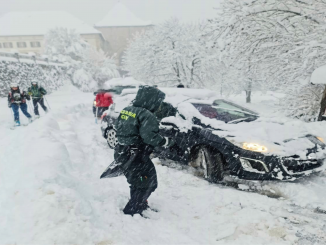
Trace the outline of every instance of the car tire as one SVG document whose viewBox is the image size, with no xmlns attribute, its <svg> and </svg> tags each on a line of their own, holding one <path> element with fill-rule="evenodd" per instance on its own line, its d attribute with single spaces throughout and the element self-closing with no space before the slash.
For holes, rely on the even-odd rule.
<svg viewBox="0 0 326 245">
<path fill-rule="evenodd" d="M 207 146 L 200 146 L 195 148 L 192 154 L 191 159 L 189 163 L 189 165 L 199 170 L 200 171 L 202 176 L 209 181 L 215 183 L 219 181 L 223 180 L 224 175 L 223 160 L 221 153 L 217 151 L 217 150 Z"/>
<path fill-rule="evenodd" d="M 107 137 L 106 139 L 108 144 L 111 149 L 114 149 L 118 142 L 117 140 L 116 133 L 116 129 L 115 131 L 112 127 L 111 129 L 107 130 Z"/>
</svg>

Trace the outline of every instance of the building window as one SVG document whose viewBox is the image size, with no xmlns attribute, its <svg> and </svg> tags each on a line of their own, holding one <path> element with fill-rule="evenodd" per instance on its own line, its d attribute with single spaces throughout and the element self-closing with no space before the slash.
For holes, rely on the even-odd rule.
<svg viewBox="0 0 326 245">
<path fill-rule="evenodd" d="M 4 42 L 3 44 L 4 48 L 13 48 L 13 44 L 10 42 Z"/>
<path fill-rule="evenodd" d="M 17 47 L 20 48 L 26 48 L 26 42 L 17 42 Z"/>
<path fill-rule="evenodd" d="M 41 46 L 40 42 L 31 42 L 30 45 L 31 43 L 31 47 L 36 48 L 37 47 L 41 47 Z"/>
</svg>

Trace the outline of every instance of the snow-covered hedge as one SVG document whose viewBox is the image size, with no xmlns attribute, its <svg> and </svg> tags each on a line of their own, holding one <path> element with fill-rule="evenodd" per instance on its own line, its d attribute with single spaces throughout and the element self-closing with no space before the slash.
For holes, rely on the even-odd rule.
<svg viewBox="0 0 326 245">
<path fill-rule="evenodd" d="M 31 81 L 37 81 L 49 92 L 57 89 L 63 84 L 64 80 L 69 79 L 68 75 L 66 73 L 67 68 L 65 67 L 48 65 L 44 65 L 32 63 L 23 63 L 15 62 L 0 60 L 0 97 L 6 97 L 10 89 L 10 83 L 15 82 L 23 89 L 26 90 L 30 85 Z"/>
</svg>

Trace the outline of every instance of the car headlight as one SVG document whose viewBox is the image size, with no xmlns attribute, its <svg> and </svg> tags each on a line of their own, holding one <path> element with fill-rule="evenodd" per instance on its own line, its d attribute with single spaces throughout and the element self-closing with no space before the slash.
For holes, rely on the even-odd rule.
<svg viewBox="0 0 326 245">
<path fill-rule="evenodd" d="M 253 143 L 243 143 L 242 148 L 248 150 L 258 152 L 267 152 L 268 148 L 267 150 L 267 147 L 257 144 Z"/>
<path fill-rule="evenodd" d="M 254 143 L 249 143 L 245 142 L 241 143 L 237 142 L 232 138 L 228 137 L 226 137 L 226 139 L 235 145 L 243 149 L 251 151 L 260 152 L 266 152 L 269 150 L 265 146 Z"/>
</svg>

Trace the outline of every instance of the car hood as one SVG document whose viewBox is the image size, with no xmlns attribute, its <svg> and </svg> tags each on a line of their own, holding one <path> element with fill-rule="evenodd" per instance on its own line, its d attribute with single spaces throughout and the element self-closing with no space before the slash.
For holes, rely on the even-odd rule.
<svg viewBox="0 0 326 245">
<path fill-rule="evenodd" d="M 245 143 L 252 143 L 261 145 L 266 147 L 267 151 L 263 153 L 268 155 L 291 156 L 296 155 L 305 160 L 307 157 L 308 149 L 314 148 L 317 142 L 318 152 L 315 157 L 319 159 L 325 157 L 326 151 L 322 149 L 325 145 L 315 137 L 323 136 L 319 134 L 322 132 L 320 123 L 310 123 L 310 124 L 296 120 L 290 120 L 282 122 L 274 122 L 269 119 L 264 119 L 260 118 L 251 122 L 243 122 L 236 124 L 220 124 L 218 128 L 220 130 L 213 130 L 213 134 L 217 135 L 220 137 L 225 137 L 234 144 L 241 146 Z"/>
<path fill-rule="evenodd" d="M 229 124 L 215 119 L 211 119 L 200 114 L 198 110 L 189 103 L 183 102 L 178 105 L 178 110 L 186 119 L 187 123 L 183 123 L 179 121 L 173 122 L 183 131 L 190 130 L 189 123 L 193 123 L 195 118 L 199 120 L 201 124 L 210 129 L 212 133 L 220 137 L 226 138 L 233 143 L 241 147 L 243 143 L 254 143 L 264 146 L 269 150 L 263 153 L 269 155 L 275 155 L 287 157 L 297 155 L 303 159 L 307 158 L 308 149 L 314 148 L 316 144 L 311 142 L 306 136 L 311 135 L 317 136 L 326 139 L 325 122 L 314 122 L 308 123 L 295 119 L 277 116 L 278 117 L 260 117 L 256 120 L 249 122 L 241 122 L 234 124 Z M 325 150 L 322 150 L 318 145 L 319 151 L 317 158 L 325 158 Z"/>
</svg>

